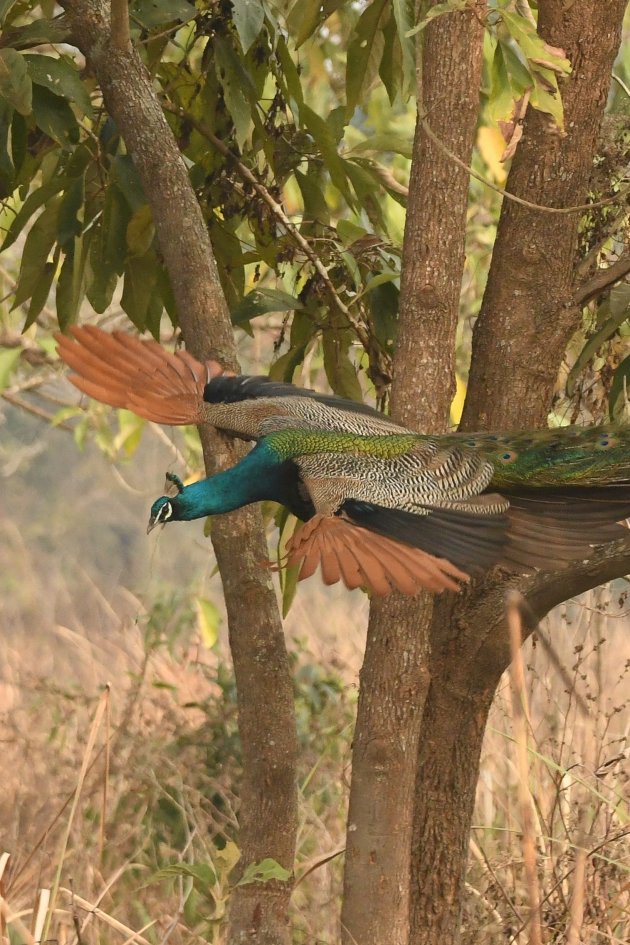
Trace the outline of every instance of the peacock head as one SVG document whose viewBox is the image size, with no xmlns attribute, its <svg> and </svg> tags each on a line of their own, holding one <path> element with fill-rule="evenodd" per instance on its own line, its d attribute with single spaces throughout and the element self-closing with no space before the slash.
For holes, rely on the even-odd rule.
<svg viewBox="0 0 630 945">
<path fill-rule="evenodd" d="M 152 504 L 147 530 L 147 534 L 159 524 L 165 524 L 170 521 L 176 521 L 189 518 L 186 501 L 181 497 L 185 496 L 185 488 L 180 478 L 174 473 L 167 472 L 166 476 L 167 482 L 172 483 L 176 489 L 176 494 L 171 496 L 163 495 Z"/>
</svg>

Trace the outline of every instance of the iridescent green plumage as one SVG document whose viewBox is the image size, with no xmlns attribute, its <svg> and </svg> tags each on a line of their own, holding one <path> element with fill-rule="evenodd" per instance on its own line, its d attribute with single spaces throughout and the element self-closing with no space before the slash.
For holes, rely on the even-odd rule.
<svg viewBox="0 0 630 945">
<path fill-rule="evenodd" d="M 153 504 L 150 525 L 223 513 L 262 499 L 278 501 L 315 526 L 305 528 L 306 540 L 296 540 L 291 553 L 308 575 L 320 561 L 327 581 L 342 579 L 351 587 L 367 584 L 381 594 L 395 586 L 411 594 L 421 586 L 441 591 L 474 571 L 498 564 L 519 570 L 563 568 L 571 561 L 588 557 L 594 546 L 620 538 L 624 533 L 617 523 L 630 515 L 630 430 L 618 427 L 578 428 L 497 434 L 429 436 L 410 432 L 367 406 L 262 378 L 225 375 L 213 361 L 202 365 L 185 352 L 169 353 L 153 342 L 87 328 L 73 328 L 74 341 L 60 335 L 60 354 L 76 372 L 71 379 L 80 389 L 113 406 L 126 407 L 151 420 L 171 424 L 208 422 L 239 437 L 258 441 L 251 452 L 236 467 L 182 489 L 174 498 L 163 496 Z"/>
</svg>

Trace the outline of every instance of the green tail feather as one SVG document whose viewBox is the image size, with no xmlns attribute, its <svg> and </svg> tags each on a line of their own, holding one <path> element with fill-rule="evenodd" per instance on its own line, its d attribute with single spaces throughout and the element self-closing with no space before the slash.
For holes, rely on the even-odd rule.
<svg viewBox="0 0 630 945">
<path fill-rule="evenodd" d="M 477 450 L 494 465 L 495 470 L 490 489 L 508 490 L 512 487 L 527 487 L 596 486 L 630 483 L 630 428 L 607 426 L 583 428 L 573 426 L 541 431 L 496 435 L 488 434 L 458 435 L 448 438 L 462 446 Z"/>
</svg>

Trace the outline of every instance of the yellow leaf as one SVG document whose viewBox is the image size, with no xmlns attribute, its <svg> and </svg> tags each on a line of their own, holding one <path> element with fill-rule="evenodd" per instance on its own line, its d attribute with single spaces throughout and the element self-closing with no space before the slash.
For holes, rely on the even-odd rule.
<svg viewBox="0 0 630 945">
<path fill-rule="evenodd" d="M 197 598 L 196 604 L 197 608 L 198 627 L 201 638 L 204 644 L 208 648 L 212 648 L 217 641 L 218 637 L 218 630 L 220 622 L 220 615 L 216 606 L 209 600 L 202 598 Z"/>
<path fill-rule="evenodd" d="M 456 375 L 456 392 L 450 407 L 450 417 L 451 423 L 455 425 L 459 424 L 463 410 L 467 387 L 465 383 L 459 375 Z"/>
<path fill-rule="evenodd" d="M 500 186 L 505 183 L 507 176 L 507 172 L 505 167 L 501 162 L 501 157 L 506 147 L 506 143 L 499 129 L 495 127 L 487 127 L 481 126 L 478 131 L 477 142 L 478 149 L 494 179 Z"/>
</svg>

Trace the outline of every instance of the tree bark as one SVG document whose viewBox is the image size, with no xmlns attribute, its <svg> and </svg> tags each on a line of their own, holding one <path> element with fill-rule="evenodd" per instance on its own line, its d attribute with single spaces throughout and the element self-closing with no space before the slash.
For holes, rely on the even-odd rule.
<svg viewBox="0 0 630 945">
<path fill-rule="evenodd" d="M 453 359 L 463 265 L 468 178 L 425 133 L 421 120 L 428 111 L 433 131 L 468 164 L 471 158 L 478 110 L 483 30 L 480 16 L 486 4 L 478 1 L 470 11 L 438 17 L 420 36 L 418 46 L 422 72 L 423 99 L 415 134 L 404 245 L 399 325 L 392 392 L 392 415 L 403 423 L 428 432 L 442 432 L 446 428 L 454 389 Z M 428 633 L 433 605 L 431 595 L 417 599 L 392 599 L 372 605 L 363 667 L 353 752 L 353 774 L 350 794 L 342 916 L 342 934 L 344 943 L 403 945 L 408 941 L 409 858 L 416 758 L 423 705 L 427 690 Z"/>
<path fill-rule="evenodd" d="M 240 840 L 243 866 L 270 857 L 292 872 L 293 868 L 297 822 L 296 770 L 297 746 L 291 677 L 277 603 L 269 575 L 260 565 L 268 554 L 259 512 L 252 507 L 215 520 L 212 530 L 212 541 L 223 582 L 238 695 L 239 722 L 244 771 L 241 799 Z M 152 213 L 161 252 L 172 283 L 180 323 L 188 349 L 199 359 L 213 357 L 230 368 L 236 367 L 232 329 L 206 227 L 183 162 L 144 67 L 120 28 L 112 35 L 108 4 L 100 0 L 68 0 L 64 3 L 75 43 L 82 51 L 102 90 L 105 105 L 123 138 L 137 170 Z M 255 942 L 259 945 L 287 945 L 289 938 L 286 915 L 292 883 L 253 883 L 236 888 L 230 900 L 230 942 L 237 943 Z M 204 427 L 200 431 L 208 475 L 235 463 L 239 452 L 230 441 Z"/>
<path fill-rule="evenodd" d="M 445 599 L 435 611 L 431 635 L 431 688 L 424 708 L 412 846 L 411 945 L 451 945 L 458 941 L 469 833 L 483 736 L 492 694 L 511 658 L 503 614 L 506 589 L 515 588 L 530 596 L 533 613 L 540 618 L 548 608 L 612 570 L 601 567 L 573 582 L 570 575 L 486 577 L 454 603 Z M 462 429 L 515 429 L 544 424 L 563 352 L 581 316 L 572 299 L 579 215 L 545 215 L 505 199 L 481 313 L 475 327 L 472 364 Z M 574 67 L 562 89 L 567 136 L 554 133 L 544 117 L 530 109 L 505 189 L 541 205 L 565 207 L 584 203 L 591 164 L 595 153 L 614 59 L 619 45 L 625 0 L 608 4 L 604 18 L 598 0 L 569 4 L 556 0 L 539 0 L 539 30 L 549 44 L 564 47 Z M 627 564 L 627 554 L 615 558 L 619 575 Z"/>
<path fill-rule="evenodd" d="M 573 301 L 573 283 L 580 214 L 547 214 L 504 199 L 484 300 L 474 329 L 471 371 L 461 429 L 502 429 L 545 425 L 560 360 L 570 338 L 579 325 L 580 311 Z M 618 50 L 626 0 L 610 0 L 604 17 L 598 0 L 568 4 L 559 0 L 539 2 L 539 32 L 550 45 L 563 47 L 572 64 L 571 76 L 560 83 L 567 131 L 562 136 L 542 113 L 529 108 L 507 183 L 508 191 L 531 202 L 559 209 L 584 204 L 610 83 L 611 69 Z"/>
</svg>

